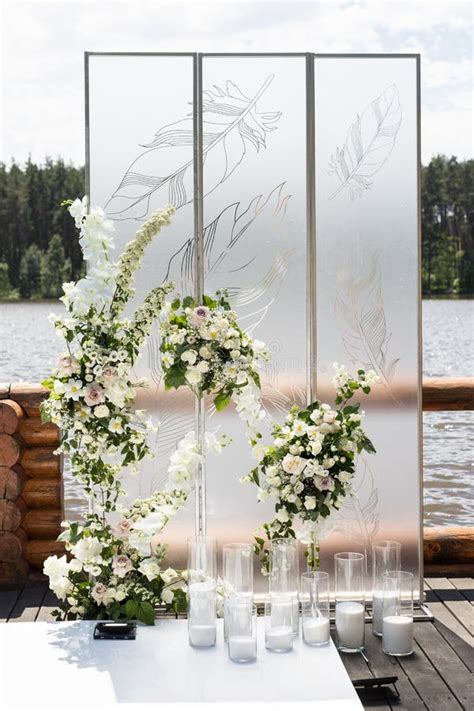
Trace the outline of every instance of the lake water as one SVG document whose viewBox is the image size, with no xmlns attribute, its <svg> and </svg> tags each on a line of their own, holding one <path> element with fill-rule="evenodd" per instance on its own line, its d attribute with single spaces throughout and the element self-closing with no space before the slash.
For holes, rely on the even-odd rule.
<svg viewBox="0 0 474 711">
<path fill-rule="evenodd" d="M 471 513 L 473 500 L 471 478 L 473 454 L 474 412 L 436 412 L 424 414 L 424 517 L 426 525 L 472 525 L 473 521 Z M 47 319 L 48 314 L 55 309 L 59 312 L 60 307 L 47 302 L 13 302 L 0 304 L 0 382 L 39 381 L 45 377 L 55 364 L 60 347 L 60 343 Z M 473 333 L 474 329 L 474 302 L 467 300 L 430 300 L 423 303 L 424 375 L 429 376 L 472 376 L 474 369 Z M 82 505 L 81 490 L 65 474 L 65 502 L 71 514 L 78 513 Z"/>
</svg>

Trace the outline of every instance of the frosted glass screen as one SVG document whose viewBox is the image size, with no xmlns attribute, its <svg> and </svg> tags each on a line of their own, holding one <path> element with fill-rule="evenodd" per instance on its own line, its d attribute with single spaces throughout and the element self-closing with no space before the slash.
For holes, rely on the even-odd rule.
<svg viewBox="0 0 474 711">
<path fill-rule="evenodd" d="M 282 413 L 294 403 L 304 404 L 306 395 L 306 182 L 305 57 L 205 57 L 203 61 L 203 89 L 213 91 L 212 95 L 204 94 L 203 128 L 217 117 L 215 101 L 235 107 L 226 124 L 228 132 L 225 144 L 217 145 L 206 154 L 204 164 L 205 288 L 209 293 L 226 286 L 243 327 L 268 345 L 272 360 L 262 375 L 263 396 L 269 422 L 282 419 Z M 252 541 L 254 531 L 264 522 L 273 519 L 273 502 L 257 503 L 255 486 L 239 484 L 239 478 L 256 465 L 246 441 L 244 428 L 236 412 L 230 409 L 207 418 L 208 427 L 218 426 L 233 437 L 233 443 L 217 458 L 208 457 L 208 532 L 222 543 L 236 541 Z M 266 588 L 256 563 L 257 587 Z"/>
<path fill-rule="evenodd" d="M 368 554 L 374 538 L 393 538 L 403 542 L 403 566 L 421 580 L 420 446 L 419 439 L 418 145 L 417 58 L 411 56 L 329 57 L 301 55 L 202 55 L 203 195 L 198 195 L 193 180 L 194 163 L 193 86 L 196 55 L 89 54 L 87 58 L 88 136 L 88 168 L 91 203 L 104 206 L 115 225 L 120 249 L 153 210 L 170 202 L 178 208 L 172 225 L 155 240 L 137 277 L 137 302 L 168 276 L 182 293 L 194 293 L 195 200 L 203 199 L 204 292 L 226 287 L 243 326 L 268 345 L 272 359 L 262 376 L 264 405 L 268 413 L 266 437 L 272 420 L 281 420 L 290 405 L 306 403 L 308 342 L 314 342 L 313 386 L 320 399 L 332 401 L 332 361 L 375 369 L 382 380 L 364 404 L 367 428 L 378 454 L 360 460 L 356 481 L 357 496 L 342 509 L 329 536 L 322 541 L 322 568 L 332 572 L 332 554 L 339 550 L 365 550 Z M 233 409 L 217 414 L 208 406 L 206 414 L 207 429 L 228 433 L 235 441 L 218 457 L 209 454 L 207 465 L 207 531 L 220 543 L 252 540 L 256 528 L 272 518 L 272 502 L 256 504 L 256 488 L 238 481 L 253 465 L 242 424 Z M 150 388 L 139 396 L 138 404 L 147 408 L 160 428 L 151 443 L 157 457 L 143 465 L 141 476 L 126 481 L 130 496 L 147 495 L 164 484 L 169 457 L 184 434 L 194 427 L 194 402 L 189 392 L 163 392 L 158 337 L 155 332 L 142 356 L 136 373 L 149 379 Z M 184 566 L 186 538 L 194 533 L 194 500 L 165 530 L 172 564 Z M 162 142 L 163 128 L 179 132 L 180 140 Z M 256 563 L 256 591 L 267 588 Z M 315 252 L 314 271 L 307 270 L 310 244 Z M 307 332 L 308 309 L 312 309 L 314 332 Z M 315 120 L 315 151 L 308 141 Z M 316 187 L 313 202 L 309 199 L 313 174 Z M 314 85 L 307 69 L 314 60 Z"/>
<path fill-rule="evenodd" d="M 419 382 L 418 208 L 417 193 L 417 91 L 415 58 L 315 58 L 316 94 L 316 259 L 317 387 L 320 397 L 331 397 L 332 362 L 374 369 L 382 380 L 363 404 L 367 429 L 378 453 L 359 459 L 356 487 L 359 495 L 341 510 L 335 531 L 323 544 L 323 568 L 331 566 L 330 557 L 335 550 L 361 548 L 369 552 L 374 537 L 402 541 L 402 566 L 419 576 L 420 513 Z"/>
</svg>

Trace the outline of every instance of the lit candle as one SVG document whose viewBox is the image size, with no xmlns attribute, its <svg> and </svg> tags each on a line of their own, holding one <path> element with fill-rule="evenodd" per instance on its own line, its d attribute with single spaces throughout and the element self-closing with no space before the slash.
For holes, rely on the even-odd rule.
<svg viewBox="0 0 474 711">
<path fill-rule="evenodd" d="M 216 629 L 215 625 L 207 625 L 193 624 L 189 626 L 189 641 L 192 646 L 197 647 L 207 647 L 214 646 L 216 641 Z"/>
<path fill-rule="evenodd" d="M 330 628 L 329 619 L 321 615 L 322 616 L 311 618 L 307 618 L 303 620 L 303 638 L 305 642 L 310 645 L 317 645 L 327 643 L 329 639 L 329 630 Z"/>
<path fill-rule="evenodd" d="M 410 655 L 413 651 L 413 636 L 414 626 L 412 617 L 400 615 L 384 615 L 382 628 L 383 634 L 383 651 L 388 654 L 396 656 Z"/>
<path fill-rule="evenodd" d="M 256 659 L 257 651 L 257 642 L 255 637 L 248 635 L 234 635 L 229 637 L 228 643 L 229 645 L 229 656 L 233 661 L 242 662 L 249 662 Z"/>
<path fill-rule="evenodd" d="M 372 618 L 373 616 L 372 627 L 373 633 L 379 636 L 382 636 L 382 624 L 384 605 L 384 593 L 380 591 L 373 592 L 372 607 Z M 395 592 L 385 592 L 385 614 L 390 615 L 395 614 L 398 597 Z"/>
<path fill-rule="evenodd" d="M 290 651 L 293 646 L 293 629 L 289 626 L 279 626 L 277 627 L 271 627 L 266 630 L 266 648 L 273 651 Z"/>
<path fill-rule="evenodd" d="M 348 649 L 361 649 L 364 645 L 364 630 L 365 610 L 363 604 L 356 602 L 338 602 L 336 606 L 336 629 L 338 637 L 339 646 Z"/>
</svg>

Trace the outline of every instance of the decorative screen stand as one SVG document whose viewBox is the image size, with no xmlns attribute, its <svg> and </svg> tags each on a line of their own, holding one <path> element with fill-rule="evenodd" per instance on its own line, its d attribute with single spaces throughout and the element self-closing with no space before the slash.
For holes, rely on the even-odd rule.
<svg viewBox="0 0 474 711">
<path fill-rule="evenodd" d="M 243 326 L 268 345 L 272 358 L 263 376 L 264 405 L 275 420 L 293 403 L 301 405 L 316 394 L 322 400 L 331 398 L 332 361 L 376 370 L 382 381 L 365 405 L 367 430 L 378 451 L 370 460 L 360 459 L 356 480 L 357 496 L 344 507 L 322 547 L 322 568 L 331 571 L 333 553 L 343 550 L 369 551 L 373 538 L 392 538 L 403 543 L 403 568 L 415 573 L 422 597 L 422 557 L 420 385 L 419 188 L 419 57 L 415 55 L 316 55 L 116 54 L 86 53 L 87 185 L 92 203 L 102 205 L 115 222 L 119 247 L 153 210 L 171 201 L 178 210 L 172 226 L 153 246 L 138 278 L 138 297 L 169 276 L 182 293 L 201 295 L 226 286 Z M 235 442 L 201 472 L 196 521 L 192 511 L 183 512 L 166 530 L 175 565 L 185 564 L 185 540 L 197 527 L 222 542 L 252 540 L 255 528 L 271 517 L 271 503 L 256 503 L 254 487 L 244 487 L 237 480 L 253 466 L 242 428 L 233 410 L 218 416 L 196 409 L 190 393 L 164 393 L 161 380 L 157 334 L 141 359 L 140 374 L 148 377 L 151 387 L 142 402 L 161 423 L 154 446 L 158 456 L 128 488 L 133 496 L 147 493 L 163 484 L 169 456 L 186 430 L 221 427 Z"/>
</svg>

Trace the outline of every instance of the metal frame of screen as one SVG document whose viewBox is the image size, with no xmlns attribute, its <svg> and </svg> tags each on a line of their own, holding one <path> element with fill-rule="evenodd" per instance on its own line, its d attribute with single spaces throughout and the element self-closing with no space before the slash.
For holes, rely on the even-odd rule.
<svg viewBox="0 0 474 711">
<path fill-rule="evenodd" d="M 203 257 L 203 154 L 202 63 L 204 58 L 269 58 L 274 57 L 283 58 L 296 57 L 305 58 L 306 70 L 306 220 L 307 242 L 306 246 L 307 266 L 307 341 L 306 364 L 307 381 L 306 386 L 308 402 L 314 399 L 317 389 L 316 293 L 316 280 L 315 257 L 317 235 L 316 230 L 316 193 L 315 94 L 317 83 L 315 59 L 414 59 L 416 64 L 416 130 L 417 157 L 416 161 L 417 183 L 418 281 L 418 302 L 417 315 L 418 339 L 418 452 L 419 462 L 418 473 L 420 506 L 419 517 L 418 558 L 420 574 L 419 579 L 419 601 L 424 600 L 423 581 L 423 514 L 422 510 L 423 492 L 422 466 L 423 456 L 421 399 L 422 379 L 421 279 L 420 271 L 421 257 L 421 212 L 420 201 L 421 155 L 420 86 L 420 55 L 409 53 L 404 54 L 372 53 L 363 54 L 345 53 L 206 53 L 184 52 L 85 52 L 85 170 L 86 194 L 90 195 L 90 126 L 89 103 L 89 58 L 93 56 L 108 56 L 193 57 L 193 130 L 194 134 L 193 157 L 195 268 L 196 277 L 195 294 L 198 300 L 202 297 L 204 280 Z M 206 533 L 206 490 L 205 471 L 202 467 L 198 475 L 196 498 L 196 531 L 201 534 Z M 205 426 L 204 406 L 197 404 L 195 411 L 195 425 L 197 434 L 203 433 Z"/>
</svg>

